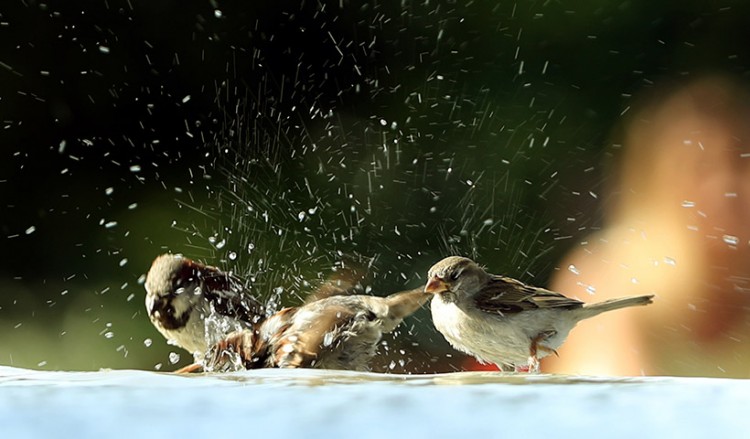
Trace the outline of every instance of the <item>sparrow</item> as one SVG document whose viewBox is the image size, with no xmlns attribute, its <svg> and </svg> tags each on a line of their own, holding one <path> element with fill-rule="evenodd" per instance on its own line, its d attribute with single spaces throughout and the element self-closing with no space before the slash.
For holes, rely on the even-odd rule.
<svg viewBox="0 0 750 439">
<path fill-rule="evenodd" d="M 552 291 L 527 285 L 512 278 L 488 273 L 470 258 L 451 256 L 438 262 L 430 268 L 424 291 L 432 294 L 431 311 L 434 325 L 454 348 L 473 356 L 483 363 L 494 363 L 503 370 L 524 370 L 526 365 L 531 373 L 539 373 L 539 360 L 550 354 L 558 355 L 556 350 L 563 344 L 572 328 L 581 320 L 593 317 L 601 313 L 626 307 L 646 305 L 652 303 L 653 295 L 618 298 L 592 304 L 588 304 Z"/>
<path fill-rule="evenodd" d="M 245 329 L 231 333 L 212 348 L 203 365 L 203 369 L 209 371 L 224 371 L 261 368 L 312 368 L 365 371 L 369 370 L 369 361 L 375 354 L 383 333 L 390 333 L 406 318 L 426 303 L 433 296 L 419 288 L 382 297 L 364 295 L 334 295 L 307 303 L 299 307 L 284 308 L 261 322 L 253 329 Z"/>
<path fill-rule="evenodd" d="M 251 328 L 265 317 L 265 307 L 248 292 L 241 278 L 214 267 L 202 264 L 177 254 L 162 254 L 154 260 L 145 280 L 146 297 L 145 304 L 150 320 L 159 332 L 170 342 L 190 352 L 196 362 L 201 361 L 208 348 L 231 332 Z"/>
</svg>

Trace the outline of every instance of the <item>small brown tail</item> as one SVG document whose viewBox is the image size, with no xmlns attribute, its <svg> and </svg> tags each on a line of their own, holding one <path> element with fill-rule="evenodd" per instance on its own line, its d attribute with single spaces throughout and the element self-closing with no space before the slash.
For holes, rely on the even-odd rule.
<svg viewBox="0 0 750 439">
<path fill-rule="evenodd" d="M 604 312 L 635 306 L 644 306 L 652 303 L 654 295 L 645 295 L 641 296 L 637 296 L 612 299 L 596 303 L 584 305 L 582 309 L 583 318 L 587 318 L 592 317 Z"/>
</svg>

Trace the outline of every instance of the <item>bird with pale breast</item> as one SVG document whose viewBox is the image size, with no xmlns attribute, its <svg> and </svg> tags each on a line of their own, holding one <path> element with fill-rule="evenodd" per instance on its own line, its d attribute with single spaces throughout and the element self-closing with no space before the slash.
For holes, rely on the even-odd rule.
<svg viewBox="0 0 750 439">
<path fill-rule="evenodd" d="M 344 316 L 352 317 L 352 322 L 359 322 L 362 318 L 353 311 L 357 306 L 344 297 L 356 290 L 364 271 L 359 263 L 353 261 L 339 268 L 324 282 L 308 294 L 305 304 L 319 304 L 308 308 L 302 307 L 307 312 L 297 313 L 287 309 L 268 316 L 265 307 L 249 291 L 244 280 L 235 274 L 193 260 L 178 254 L 163 254 L 154 259 L 145 281 L 146 296 L 145 303 L 150 320 L 157 329 L 169 342 L 190 352 L 196 362 L 177 371 L 190 372 L 200 370 L 207 351 L 232 333 L 258 334 L 255 343 L 276 345 L 287 340 L 275 333 L 282 331 L 289 331 L 289 327 L 296 328 L 292 323 L 309 318 L 309 311 L 319 309 L 323 303 L 328 313 L 322 313 L 322 320 L 310 325 L 311 329 L 303 333 L 299 340 L 306 340 L 328 317 L 332 325 L 338 325 L 347 320 Z M 391 312 L 396 314 L 409 301 L 404 298 L 386 302 L 393 307 Z M 420 291 L 424 298 L 419 305 L 425 304 L 428 295 Z M 329 318 L 331 310 L 335 310 L 336 318 Z M 256 350 L 263 351 L 269 348 L 263 347 Z M 353 324 L 354 329 L 362 326 Z M 369 297 L 362 302 L 368 303 Z"/>
<path fill-rule="evenodd" d="M 488 273 L 470 258 L 451 256 L 440 261 L 430 268 L 424 292 L 434 294 L 431 303 L 431 311 L 434 324 L 452 346 L 458 350 L 473 356 L 483 363 L 494 363 L 504 370 L 521 370 L 527 365 L 529 372 L 539 372 L 539 359 L 555 352 L 564 342 L 572 328 L 580 321 L 608 311 L 635 306 L 642 306 L 652 303 L 653 295 L 618 298 L 597 303 L 588 304 L 552 291 L 527 285 L 512 278 Z"/>
<path fill-rule="evenodd" d="M 154 260 L 145 280 L 146 297 L 145 301 L 147 312 L 152 323 L 167 340 L 191 353 L 196 361 L 201 361 L 208 347 L 230 332 L 251 327 L 265 317 L 265 307 L 251 295 L 240 278 L 229 272 L 225 272 L 217 268 L 197 262 L 178 254 L 162 254 Z"/>
</svg>

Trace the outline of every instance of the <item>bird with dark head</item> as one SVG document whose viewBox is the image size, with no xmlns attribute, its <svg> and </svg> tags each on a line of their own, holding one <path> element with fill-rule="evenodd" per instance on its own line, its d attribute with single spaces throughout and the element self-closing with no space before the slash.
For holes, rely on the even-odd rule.
<svg viewBox="0 0 750 439">
<path fill-rule="evenodd" d="M 433 294 L 431 309 L 434 324 L 452 346 L 458 350 L 470 354 L 483 363 L 493 363 L 505 370 L 521 370 L 527 365 L 530 372 L 538 372 L 540 359 L 554 352 L 563 344 L 572 328 L 581 320 L 593 317 L 603 312 L 634 306 L 640 306 L 652 303 L 653 295 L 620 298 L 588 304 L 552 291 L 527 285 L 512 278 L 488 273 L 471 259 L 452 255 L 440 261 L 430 268 L 424 292 Z"/>
<path fill-rule="evenodd" d="M 165 254 L 159 256 L 154 260 L 146 278 L 145 287 L 147 292 L 145 302 L 149 318 L 157 329 L 167 340 L 191 353 L 196 361 L 200 361 L 209 347 L 232 331 L 252 328 L 265 317 L 264 306 L 250 295 L 241 278 L 234 275 L 189 259 L 179 255 Z"/>
</svg>

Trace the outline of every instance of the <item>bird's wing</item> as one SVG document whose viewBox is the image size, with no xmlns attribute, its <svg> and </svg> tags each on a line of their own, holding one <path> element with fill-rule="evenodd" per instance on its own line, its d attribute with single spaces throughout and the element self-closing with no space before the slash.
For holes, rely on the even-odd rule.
<svg viewBox="0 0 750 439">
<path fill-rule="evenodd" d="M 252 369 L 276 366 L 273 351 L 287 335 L 295 316 L 299 308 L 284 308 L 260 323 L 250 328 L 237 331 L 231 333 L 210 348 L 206 357 L 204 369 L 214 371 L 233 370 L 235 366 L 235 354 L 244 369 Z"/>
<path fill-rule="evenodd" d="M 244 369 L 254 369 L 264 367 L 268 354 L 267 344 L 257 336 L 256 330 L 253 328 L 233 332 L 229 334 L 210 348 L 204 360 L 202 367 L 204 371 L 230 371 L 235 370 L 239 367 L 244 367 Z"/>
<path fill-rule="evenodd" d="M 202 273 L 202 278 L 205 297 L 211 303 L 213 308 L 218 314 L 235 318 L 249 324 L 254 324 L 261 320 L 265 314 L 265 307 L 246 290 L 242 279 L 235 275 L 223 272 L 217 269 L 211 267 Z"/>
<path fill-rule="evenodd" d="M 305 299 L 304 303 L 309 304 L 332 296 L 345 295 L 351 295 L 356 293 L 359 286 L 367 274 L 367 267 L 360 263 L 355 261 L 351 261 L 334 272 L 318 287 L 309 294 Z"/>
<path fill-rule="evenodd" d="M 285 332 L 283 337 L 274 345 L 273 357 L 275 366 L 282 368 L 309 368 L 320 362 L 322 357 L 345 341 L 349 334 L 347 329 L 351 327 L 356 319 L 361 317 L 356 309 L 342 305 L 327 305 L 325 312 L 320 313 L 316 319 L 292 326 Z"/>
<path fill-rule="evenodd" d="M 503 314 L 516 313 L 532 309 L 549 308 L 577 308 L 582 306 L 583 302 L 569 298 L 561 294 L 541 288 L 533 287 L 511 278 L 497 275 L 492 275 L 488 283 L 474 298 L 476 306 L 483 311 L 491 313 Z"/>
</svg>

